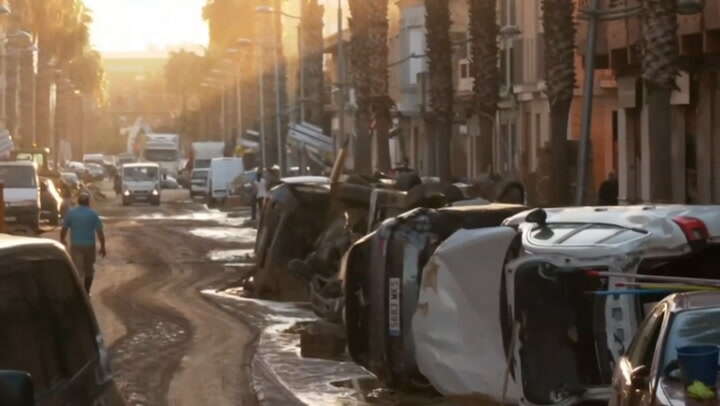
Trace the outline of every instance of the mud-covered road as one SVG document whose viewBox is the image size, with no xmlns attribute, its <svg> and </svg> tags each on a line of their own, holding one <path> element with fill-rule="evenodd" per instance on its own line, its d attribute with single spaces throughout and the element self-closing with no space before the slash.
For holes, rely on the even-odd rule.
<svg viewBox="0 0 720 406">
<path fill-rule="evenodd" d="M 115 199 L 98 203 L 96 207 L 104 219 L 108 243 L 108 258 L 98 260 L 96 277 L 91 296 L 107 345 L 110 349 L 117 381 L 129 405 L 189 405 L 237 405 L 250 406 L 258 403 L 249 385 L 249 364 L 256 333 L 246 327 L 238 318 L 203 298 L 200 293 L 202 289 L 228 286 L 241 276 L 224 264 L 252 247 L 255 230 L 240 227 L 244 218 L 208 210 L 202 205 L 190 201 L 186 191 L 167 191 L 163 193 L 164 202 L 160 208 L 148 206 L 121 207 Z"/>
</svg>

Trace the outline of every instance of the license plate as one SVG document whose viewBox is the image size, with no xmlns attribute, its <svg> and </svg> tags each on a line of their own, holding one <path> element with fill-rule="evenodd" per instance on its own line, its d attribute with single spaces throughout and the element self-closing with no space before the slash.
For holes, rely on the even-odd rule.
<svg viewBox="0 0 720 406">
<path fill-rule="evenodd" d="M 400 295 L 401 285 L 400 278 L 389 278 L 389 299 L 388 310 L 389 332 L 390 336 L 394 336 L 397 337 L 401 335 L 400 306 Z"/>
<path fill-rule="evenodd" d="M 145 196 L 136 196 L 136 198 L 135 196 L 136 200 L 145 200 L 149 197 Z"/>
</svg>

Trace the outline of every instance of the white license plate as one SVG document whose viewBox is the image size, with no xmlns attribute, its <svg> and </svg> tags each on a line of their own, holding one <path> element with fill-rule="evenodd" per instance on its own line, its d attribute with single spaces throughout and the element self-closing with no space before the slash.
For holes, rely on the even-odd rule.
<svg viewBox="0 0 720 406">
<path fill-rule="evenodd" d="M 400 278 L 389 278 L 389 297 L 388 310 L 389 332 L 390 336 L 399 337 L 401 334 L 400 305 L 400 299 L 401 283 Z"/>
</svg>

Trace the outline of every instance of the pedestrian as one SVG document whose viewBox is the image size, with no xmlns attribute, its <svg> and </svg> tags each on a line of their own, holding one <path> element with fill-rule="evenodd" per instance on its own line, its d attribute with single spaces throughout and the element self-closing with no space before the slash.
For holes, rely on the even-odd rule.
<svg viewBox="0 0 720 406">
<path fill-rule="evenodd" d="M 602 183 L 599 189 L 598 196 L 598 201 L 599 205 L 604 206 L 614 206 L 618 205 L 618 199 L 619 189 L 618 184 L 617 177 L 614 172 L 610 172 L 607 179 Z"/>
<path fill-rule="evenodd" d="M 268 197 L 267 178 L 264 174 L 262 170 L 258 170 L 256 176 L 255 182 L 254 183 L 256 199 L 257 210 L 262 216 L 262 211 L 265 205 L 266 200 Z"/>
<path fill-rule="evenodd" d="M 94 266 L 96 258 L 96 236 L 100 243 L 100 248 L 99 252 L 102 257 L 106 257 L 106 243 L 104 234 L 102 221 L 96 212 L 90 208 L 90 195 L 86 193 L 82 193 L 78 198 L 78 206 L 70 210 L 64 221 L 60 238 L 63 245 L 67 246 L 67 235 L 70 230 L 70 251 L 72 259 L 84 284 L 86 290 L 89 295 L 94 276 Z"/>
</svg>

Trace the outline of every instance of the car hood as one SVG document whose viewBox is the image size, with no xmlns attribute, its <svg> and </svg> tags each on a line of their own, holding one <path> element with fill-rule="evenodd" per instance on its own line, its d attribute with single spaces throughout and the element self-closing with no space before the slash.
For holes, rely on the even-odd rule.
<svg viewBox="0 0 720 406">
<path fill-rule="evenodd" d="M 33 201 L 37 200 L 38 196 L 38 190 L 35 188 L 5 188 L 4 191 L 4 198 L 6 202 L 11 203 L 22 201 Z"/>
<path fill-rule="evenodd" d="M 144 191 L 149 191 L 155 189 L 157 185 L 157 182 L 149 181 L 124 181 L 124 187 L 131 190 Z"/>
</svg>

